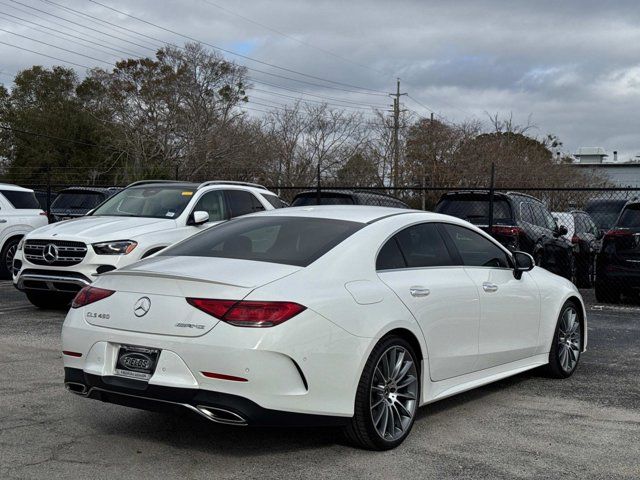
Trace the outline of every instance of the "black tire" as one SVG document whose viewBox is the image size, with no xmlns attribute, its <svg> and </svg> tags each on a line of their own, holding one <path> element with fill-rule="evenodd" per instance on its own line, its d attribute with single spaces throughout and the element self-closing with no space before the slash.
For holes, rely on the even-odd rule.
<svg viewBox="0 0 640 480">
<path fill-rule="evenodd" d="M 595 292 L 596 300 L 601 303 L 608 303 L 615 304 L 620 303 L 621 299 L 621 290 L 613 283 L 606 285 L 601 281 L 596 280 L 595 285 Z"/>
<path fill-rule="evenodd" d="M 58 310 L 63 309 L 68 309 L 69 306 L 75 295 L 72 294 L 30 290 L 25 291 L 28 300 L 36 307 L 42 309 L 54 309 Z"/>
<path fill-rule="evenodd" d="M 395 448 L 402 443 L 411 431 L 417 412 L 420 396 L 420 363 L 414 349 L 407 341 L 400 337 L 393 335 L 384 338 L 375 346 L 366 363 L 357 389 L 354 408 L 354 416 L 349 424 L 344 429 L 344 434 L 349 443 L 360 448 L 371 450 L 387 450 Z M 414 391 L 410 394 L 415 397 L 411 417 L 404 417 L 407 422 L 406 426 L 400 427 L 401 435 L 396 438 L 390 439 L 383 438 L 378 432 L 374 423 L 372 408 L 372 397 L 374 393 L 374 381 L 377 377 L 376 369 L 383 356 L 388 354 L 395 346 L 410 356 L 415 368 L 408 373 L 410 377 L 415 370 L 415 382 L 410 385 Z M 387 407 L 383 404 L 381 408 L 384 410 Z M 385 394 L 379 393 L 381 399 Z M 397 401 L 394 399 L 389 401 L 391 403 Z M 401 411 L 396 407 L 395 412 Z"/>
<path fill-rule="evenodd" d="M 17 246 L 20 242 L 20 238 L 14 238 L 7 241 L 3 247 L 0 253 L 0 279 L 10 279 L 12 275 L 12 264 L 13 258 L 16 252 Z"/>
<path fill-rule="evenodd" d="M 560 311 L 549 354 L 549 362 L 546 368 L 547 373 L 550 377 L 561 379 L 568 378 L 574 373 L 578 366 L 583 345 L 582 340 L 583 337 L 582 332 L 583 325 L 582 320 L 582 309 L 575 302 L 570 300 L 565 303 Z M 573 321 L 569 320 L 573 317 Z"/>
</svg>

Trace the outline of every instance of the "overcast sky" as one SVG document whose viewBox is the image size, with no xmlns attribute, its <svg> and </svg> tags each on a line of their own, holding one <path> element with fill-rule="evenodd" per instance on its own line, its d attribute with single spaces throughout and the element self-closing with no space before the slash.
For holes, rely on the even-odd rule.
<svg viewBox="0 0 640 480">
<path fill-rule="evenodd" d="M 391 99 L 374 93 L 394 91 L 396 77 L 401 77 L 404 106 L 428 117 L 430 110 L 454 122 L 477 118 L 486 122 L 487 113 L 513 114 L 517 123 L 526 124 L 530 115 L 535 135 L 557 134 L 564 143 L 564 149 L 572 154 L 579 146 L 601 146 L 610 154 L 617 149 L 621 160 L 640 155 L 640 3 L 636 0 L 494 1 L 480 0 L 437 2 L 433 1 L 285 0 L 97 0 L 102 3 L 195 39 L 294 71 L 358 88 L 324 82 L 227 54 L 227 58 L 259 70 L 304 81 L 294 81 L 250 70 L 256 88 L 281 95 L 253 91 L 254 109 L 294 101 L 283 95 L 299 97 L 302 92 L 369 105 L 387 105 Z M 183 44 L 188 39 L 114 12 L 87 0 L 0 0 L 0 28 L 23 36 L 0 31 L 0 42 L 5 42 L 85 66 L 105 66 L 124 55 L 112 49 L 151 56 L 158 42 L 65 10 L 62 5 L 168 43 Z M 33 64 L 48 65 L 63 63 L 0 43 L 0 82 L 9 83 L 14 73 Z M 24 36 L 82 54 L 89 58 L 30 40 Z M 343 91 L 369 89 L 368 94 Z M 75 40 L 59 32 L 83 38 Z M 75 66 L 81 75 L 87 69 Z M 308 83 L 329 85 L 331 89 Z M 264 83 L 290 89 L 283 90 Z"/>
</svg>

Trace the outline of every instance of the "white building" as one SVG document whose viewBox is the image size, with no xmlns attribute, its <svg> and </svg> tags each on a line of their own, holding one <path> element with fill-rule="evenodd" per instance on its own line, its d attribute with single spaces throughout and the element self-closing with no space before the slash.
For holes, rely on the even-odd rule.
<svg viewBox="0 0 640 480">
<path fill-rule="evenodd" d="M 613 151 L 613 161 L 604 160 L 609 156 L 603 148 L 599 147 L 580 147 L 574 155 L 576 161 L 573 165 L 577 168 L 586 169 L 597 174 L 599 176 L 606 178 L 617 187 L 636 187 L 640 188 L 640 162 L 636 160 L 628 161 L 618 161 L 617 151 Z"/>
</svg>

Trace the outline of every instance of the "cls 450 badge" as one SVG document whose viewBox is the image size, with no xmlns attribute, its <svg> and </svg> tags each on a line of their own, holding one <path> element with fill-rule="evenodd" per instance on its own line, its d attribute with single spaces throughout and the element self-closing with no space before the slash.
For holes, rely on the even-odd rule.
<svg viewBox="0 0 640 480">
<path fill-rule="evenodd" d="M 102 319 L 106 320 L 110 319 L 110 314 L 104 313 L 91 312 L 87 312 L 86 314 L 86 318 L 97 319 Z"/>
</svg>

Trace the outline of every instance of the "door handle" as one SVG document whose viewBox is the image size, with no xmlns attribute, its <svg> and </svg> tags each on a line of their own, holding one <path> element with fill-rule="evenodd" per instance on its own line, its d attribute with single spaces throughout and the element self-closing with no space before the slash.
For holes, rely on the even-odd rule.
<svg viewBox="0 0 640 480">
<path fill-rule="evenodd" d="M 498 291 L 499 287 L 495 284 L 490 282 L 484 282 L 482 285 L 484 291 L 490 293 Z"/>
<path fill-rule="evenodd" d="M 418 286 L 413 286 L 415 287 L 410 287 L 410 294 L 414 297 L 425 297 L 429 295 L 431 291 L 427 288 L 422 287 Z"/>
</svg>

